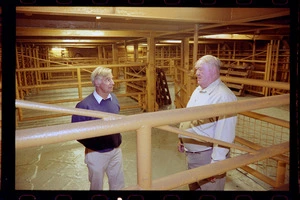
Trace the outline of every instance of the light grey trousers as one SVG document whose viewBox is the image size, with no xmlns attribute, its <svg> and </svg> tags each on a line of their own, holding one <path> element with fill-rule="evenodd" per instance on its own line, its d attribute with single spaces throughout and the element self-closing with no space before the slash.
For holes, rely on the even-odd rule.
<svg viewBox="0 0 300 200">
<path fill-rule="evenodd" d="M 96 152 L 98 151 L 86 151 L 85 158 L 85 162 L 87 165 L 90 184 L 90 190 L 103 190 L 103 182 L 105 173 L 106 173 L 108 178 L 109 190 L 119 190 L 123 188 L 124 188 L 124 179 L 122 159 L 122 153 L 121 148 L 114 148 L 113 150 L 108 152 L 102 153 Z"/>
<path fill-rule="evenodd" d="M 215 182 L 211 182 L 207 179 L 196 182 L 189 184 L 189 189 L 192 190 L 208 190 L 223 191 L 225 186 L 226 178 L 226 174 L 222 174 L 215 177 L 216 178 Z M 207 164 L 210 164 L 211 160 L 212 149 L 210 149 L 202 152 L 192 153 L 186 152 L 186 156 L 188 165 L 188 169 L 196 168 Z"/>
</svg>

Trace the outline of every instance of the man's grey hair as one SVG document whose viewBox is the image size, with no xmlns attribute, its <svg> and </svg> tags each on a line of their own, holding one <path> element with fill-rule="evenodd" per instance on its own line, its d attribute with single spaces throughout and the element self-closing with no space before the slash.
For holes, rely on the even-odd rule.
<svg viewBox="0 0 300 200">
<path fill-rule="evenodd" d="M 100 67 L 98 67 L 92 72 L 91 77 L 91 81 L 94 82 L 95 78 L 99 77 L 100 78 L 105 77 L 112 76 L 112 70 L 109 68 L 107 68 L 99 66 Z"/>
<path fill-rule="evenodd" d="M 199 65 L 200 64 L 209 64 L 207 65 L 218 67 L 216 68 L 220 69 L 222 65 L 222 63 L 219 59 L 219 58 L 216 57 L 211 55 L 204 55 L 206 56 L 202 56 L 201 59 L 200 57 L 198 61 L 196 61 L 195 66 Z"/>
</svg>

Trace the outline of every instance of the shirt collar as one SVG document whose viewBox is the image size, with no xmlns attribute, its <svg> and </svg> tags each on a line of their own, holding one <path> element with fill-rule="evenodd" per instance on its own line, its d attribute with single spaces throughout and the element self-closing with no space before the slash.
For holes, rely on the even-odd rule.
<svg viewBox="0 0 300 200">
<path fill-rule="evenodd" d="M 93 95 L 98 103 L 100 104 L 103 99 L 94 89 Z M 112 97 L 110 93 L 107 98 L 107 99 L 111 98 L 109 99 L 112 100 Z"/>
<path fill-rule="evenodd" d="M 221 81 L 219 77 L 218 79 L 213 82 L 207 87 L 204 89 L 201 88 L 201 86 L 199 86 L 199 92 L 202 93 L 206 93 L 210 94 Z"/>
</svg>

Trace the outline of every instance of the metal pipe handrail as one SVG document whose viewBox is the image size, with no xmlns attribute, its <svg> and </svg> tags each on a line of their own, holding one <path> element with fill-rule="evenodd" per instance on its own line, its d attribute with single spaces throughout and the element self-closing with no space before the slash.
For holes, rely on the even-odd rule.
<svg viewBox="0 0 300 200">
<path fill-rule="evenodd" d="M 213 116 L 236 114 L 243 111 L 274 106 L 278 105 L 289 104 L 289 95 L 279 95 L 277 96 L 259 98 L 262 101 L 257 101 L 257 99 L 243 100 L 235 102 L 216 104 L 191 108 L 187 108 L 149 113 L 138 114 L 119 118 L 108 118 L 112 116 L 108 116 L 102 120 L 97 120 L 44 127 L 19 130 L 16 131 L 16 147 L 20 148 L 60 142 L 104 135 L 133 130 L 137 131 L 137 159 L 138 181 L 136 189 L 150 190 L 153 189 L 173 189 L 181 185 L 190 183 L 196 180 L 207 178 L 216 174 L 219 174 L 235 168 L 243 166 L 248 163 L 254 162 L 287 152 L 289 150 L 288 142 L 276 146 L 274 150 L 269 150 L 275 147 L 264 148 L 262 152 L 244 148 L 243 151 L 250 152 L 236 158 L 240 162 L 237 162 L 233 165 L 226 160 L 209 165 L 208 169 L 203 173 L 197 173 L 202 170 L 204 166 L 190 170 L 186 170 L 177 174 L 170 175 L 166 177 L 152 181 L 151 158 L 151 127 L 164 128 L 168 127 L 164 124 L 176 123 L 189 120 L 205 118 Z M 223 141 L 211 140 L 209 142 L 215 143 L 230 148 L 236 148 L 240 149 L 239 145 L 233 144 L 219 143 Z M 179 134 L 193 134 L 177 129 L 164 129 Z M 68 109 L 64 110 L 76 115 L 76 112 L 91 112 L 83 109 L 79 110 L 74 108 L 74 112 Z M 16 101 L 16 105 L 20 106 L 20 102 Z M 246 156 L 247 160 L 240 160 Z M 106 113 L 99 113 L 103 116 Z M 94 116 L 98 112 L 93 112 Z M 204 140 L 208 139 L 204 137 Z"/>
<path fill-rule="evenodd" d="M 280 95 L 268 97 L 260 97 L 258 102 L 258 98 L 245 100 L 240 100 L 236 102 L 223 103 L 189 108 L 185 108 L 163 111 L 138 114 L 127 116 L 125 118 L 110 120 L 100 120 L 59 125 L 50 126 L 19 130 L 16 130 L 16 148 L 22 148 L 40 145 L 81 139 L 120 132 L 136 130 L 145 125 L 152 127 L 156 127 L 163 126 L 167 124 L 172 124 L 190 120 L 207 118 L 215 116 L 235 114 L 246 111 L 275 106 L 289 104 L 289 94 L 283 94 L 285 95 Z M 86 112 L 81 109 L 81 114 L 89 116 L 90 111 Z M 75 110 L 68 110 L 69 113 L 76 114 Z M 16 105 L 19 106 L 18 104 L 20 100 L 16 100 Z"/>
<path fill-rule="evenodd" d="M 91 117 L 95 117 L 102 118 L 105 120 L 111 120 L 124 118 L 124 116 L 104 112 L 89 110 L 88 112 L 86 109 L 74 108 L 67 108 L 60 106 L 53 105 L 49 105 L 42 103 L 34 103 L 29 101 L 21 100 L 16 100 L 16 106 L 19 107 L 30 109 L 41 110 L 54 111 L 59 112 L 65 114 L 74 114 L 75 111 L 77 115 L 87 115 Z M 164 126 L 156 127 L 162 130 L 169 131 L 178 134 L 184 135 L 192 138 L 199 141 L 204 141 L 213 143 L 231 148 L 235 148 L 243 151 L 250 152 L 255 152 L 254 150 L 237 145 L 233 143 L 230 143 L 204 136 L 199 135 L 195 135 L 190 133 L 171 126 L 166 125 Z"/>
</svg>

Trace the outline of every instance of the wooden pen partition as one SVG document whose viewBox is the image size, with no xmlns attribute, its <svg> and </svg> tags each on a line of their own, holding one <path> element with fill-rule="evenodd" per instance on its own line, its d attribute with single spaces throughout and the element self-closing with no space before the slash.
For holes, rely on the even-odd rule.
<svg viewBox="0 0 300 200">
<path fill-rule="evenodd" d="M 39 102 L 51 104 L 73 102 L 77 102 L 84 98 L 89 93 L 93 92 L 93 86 L 90 79 L 90 74 L 98 65 L 79 66 L 69 65 L 60 65 L 62 66 L 50 67 L 20 68 L 16 70 L 16 95 L 17 99 L 29 99 L 32 92 L 35 96 L 40 95 L 41 97 Z M 143 72 L 147 65 L 140 63 L 132 63 L 130 64 L 122 64 L 102 65 L 100 66 L 111 68 L 114 75 L 115 88 L 114 92 L 118 98 L 124 97 L 128 97 L 135 100 L 135 103 L 121 105 L 121 109 L 128 109 L 137 108 L 144 110 L 146 106 L 146 78 Z M 50 117 L 57 117 L 60 115 L 47 115 L 37 116 L 27 120 L 32 120 Z M 25 120 L 21 109 L 18 109 L 18 120 Z M 47 95 L 47 91 L 52 91 L 51 95 Z"/>
<path fill-rule="evenodd" d="M 254 112 L 246 111 L 248 112 L 243 112 L 238 115 L 238 122 L 236 130 L 236 134 L 235 143 L 248 147 L 254 150 L 258 150 L 263 148 L 267 146 L 272 146 L 284 142 L 290 141 L 290 128 L 289 121 L 279 119 Z M 243 171 L 261 180 L 263 185 L 264 184 L 270 185 L 275 188 L 289 183 L 289 165 L 290 167 L 289 158 L 289 152 L 281 155 L 276 156 L 247 165 L 240 167 Z M 244 153 L 246 153 L 232 148 L 231 153 L 232 157 L 238 156 Z"/>
</svg>

